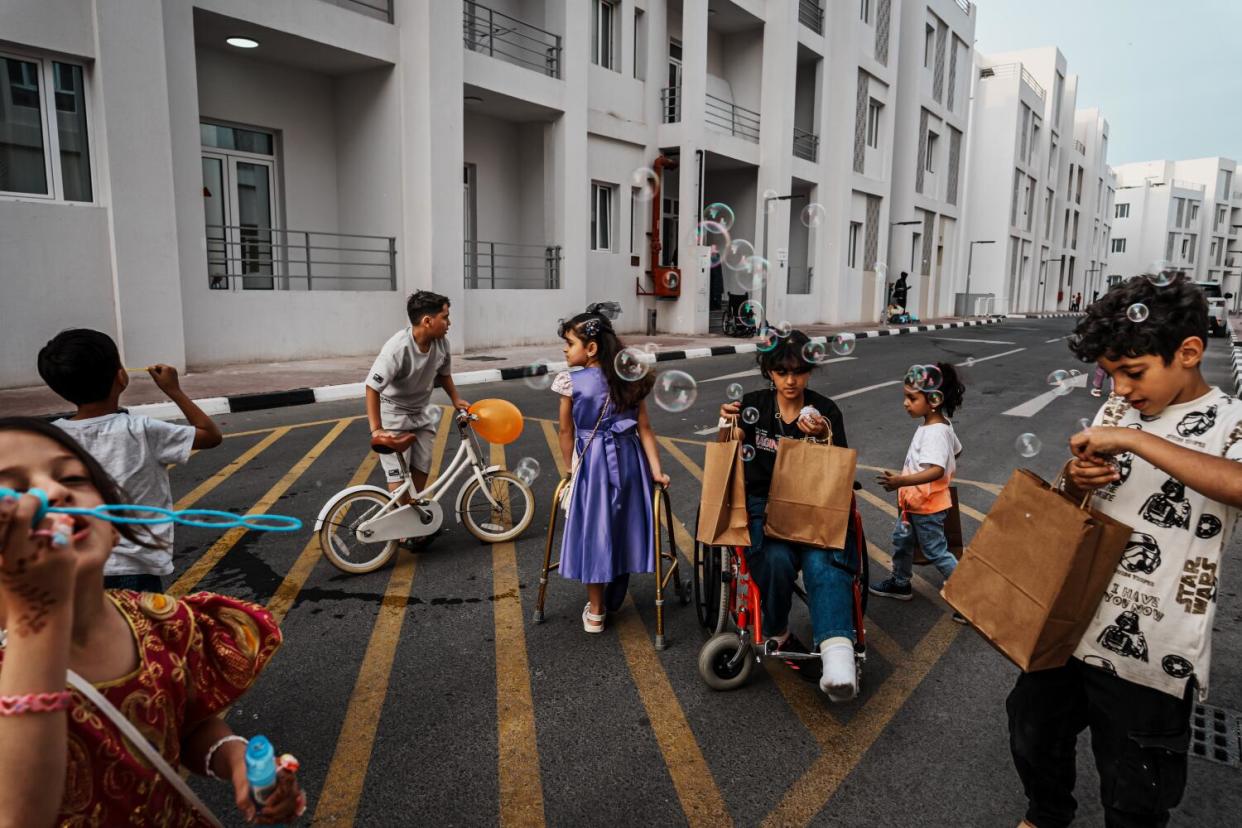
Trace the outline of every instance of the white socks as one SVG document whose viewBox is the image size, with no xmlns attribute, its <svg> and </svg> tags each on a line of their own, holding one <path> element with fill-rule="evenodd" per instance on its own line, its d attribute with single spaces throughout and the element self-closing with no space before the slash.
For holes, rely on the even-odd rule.
<svg viewBox="0 0 1242 828">
<path fill-rule="evenodd" d="M 853 641 L 846 637 L 834 637 L 822 641 L 819 647 L 823 666 L 822 675 L 819 682 L 820 689 L 827 694 L 831 701 L 840 702 L 852 700 L 858 694 L 858 679 Z"/>
</svg>

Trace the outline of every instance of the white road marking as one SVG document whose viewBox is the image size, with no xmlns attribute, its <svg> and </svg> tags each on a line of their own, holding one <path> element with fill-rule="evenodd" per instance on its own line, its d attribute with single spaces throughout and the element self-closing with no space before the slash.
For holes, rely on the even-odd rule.
<svg viewBox="0 0 1242 828">
<path fill-rule="evenodd" d="M 699 384 L 716 381 L 720 381 L 758 375 L 760 374 L 760 370 L 756 367 L 751 369 L 710 378 L 699 380 Z M 819 364 L 824 365 L 855 360 L 857 357 L 847 356 L 843 356 L 828 360 Z"/>
<path fill-rule="evenodd" d="M 1022 347 L 984 357 L 976 358 L 956 363 L 957 366 L 963 366 L 970 367 L 981 362 L 1006 356 L 1026 350 L 1026 348 Z"/>
<path fill-rule="evenodd" d="M 1059 337 L 1052 339 L 1046 340 L 1045 344 L 1049 344 L 1058 342 L 1068 338 L 1069 334 L 1065 336 Z"/>
<path fill-rule="evenodd" d="M 1024 417 L 1031 417 L 1038 413 L 1060 395 L 1057 389 L 1052 389 L 1037 396 L 1020 405 L 1003 412 L 1005 416 Z M 1069 380 L 1068 385 L 1075 388 L 1086 388 L 1088 378 L 1086 374 L 1080 374 Z"/>
<path fill-rule="evenodd" d="M 839 400 L 861 394 L 870 391 L 895 385 L 902 384 L 903 380 L 894 380 L 852 390 L 838 394 L 829 394 L 828 396 L 834 400 Z"/>
<path fill-rule="evenodd" d="M 1013 345 L 1017 343 L 1010 341 L 1002 341 L 979 339 L 973 339 L 950 337 L 932 337 L 933 340 L 944 341 L 970 343 L 1005 345 Z"/>
</svg>

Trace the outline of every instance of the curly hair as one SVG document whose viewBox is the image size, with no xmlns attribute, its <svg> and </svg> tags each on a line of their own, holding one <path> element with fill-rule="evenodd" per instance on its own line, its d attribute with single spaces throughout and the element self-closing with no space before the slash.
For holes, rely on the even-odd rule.
<svg viewBox="0 0 1242 828">
<path fill-rule="evenodd" d="M 1178 276 L 1167 286 L 1154 285 L 1149 276 L 1136 276 L 1116 286 L 1087 308 L 1086 316 L 1080 320 L 1068 342 L 1071 352 L 1082 362 L 1093 362 L 1102 357 L 1112 360 L 1158 354 L 1166 365 L 1170 363 L 1182 342 L 1189 337 L 1198 337 L 1207 346 L 1209 329 L 1208 305 L 1204 292 L 1185 276 Z M 1147 307 L 1147 318 L 1136 322 L 1129 319 L 1128 310 L 1137 303 Z"/>
<path fill-rule="evenodd" d="M 757 363 L 764 379 L 771 381 L 771 374 L 775 371 L 798 373 L 810 372 L 817 366 L 807 359 L 804 350 L 810 339 L 803 331 L 794 329 L 788 336 L 778 338 L 775 346 L 768 350 L 757 349 Z"/>
<path fill-rule="evenodd" d="M 954 365 L 948 362 L 937 362 L 936 367 L 941 372 L 942 381 L 938 389 L 928 389 L 924 394 L 929 394 L 934 390 L 939 392 L 942 396 L 942 402 L 940 409 L 946 417 L 951 418 L 962 403 L 965 395 L 966 387 L 959 376 Z"/>
</svg>

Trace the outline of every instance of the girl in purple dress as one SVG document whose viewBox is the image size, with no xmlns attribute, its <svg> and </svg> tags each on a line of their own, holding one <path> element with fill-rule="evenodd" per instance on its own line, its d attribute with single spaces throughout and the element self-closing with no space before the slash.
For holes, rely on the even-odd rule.
<svg viewBox="0 0 1242 828">
<path fill-rule="evenodd" d="M 591 307 L 562 324 L 559 333 L 564 340 L 563 352 L 570 370 L 556 376 L 552 388 L 560 395 L 560 446 L 567 465 L 574 469 L 559 570 L 562 576 L 586 583 L 588 602 L 581 615 L 586 633 L 603 632 L 606 612 L 618 610 L 624 600 L 630 574 L 654 571 L 653 484 L 667 485 L 670 479 L 662 471 L 655 438 L 649 422 L 644 399 L 654 385 L 649 375 L 629 381 L 618 374 L 615 361 L 623 347 L 607 317 Z"/>
</svg>

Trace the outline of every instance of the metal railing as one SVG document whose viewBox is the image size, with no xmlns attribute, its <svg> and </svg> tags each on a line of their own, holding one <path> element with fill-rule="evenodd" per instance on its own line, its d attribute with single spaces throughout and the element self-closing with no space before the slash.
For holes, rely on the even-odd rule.
<svg viewBox="0 0 1242 828">
<path fill-rule="evenodd" d="M 1043 100 L 1046 96 L 1046 92 L 1043 86 L 1037 82 L 1033 75 L 1018 62 L 1013 62 L 980 69 L 980 79 L 995 77 L 1005 77 L 1020 76 L 1021 80 L 1025 83 Z"/>
<path fill-rule="evenodd" d="M 556 289 L 560 287 L 562 247 L 558 245 L 538 245 L 497 242 L 467 239 L 464 244 L 464 284 L 467 289 Z"/>
<path fill-rule="evenodd" d="M 1075 140 L 1074 143 L 1075 150 L 1081 155 L 1086 155 L 1086 148 L 1084 143 L 1078 140 Z"/>
<path fill-rule="evenodd" d="M 675 123 L 680 122 L 680 111 L 681 91 L 681 87 L 665 87 L 661 93 L 663 123 Z"/>
<path fill-rule="evenodd" d="M 793 152 L 795 156 L 813 162 L 817 161 L 819 137 L 810 131 L 803 130 L 795 126 L 793 130 Z"/>
<path fill-rule="evenodd" d="M 974 5 L 970 0 L 955 0 L 956 4 L 969 16 L 972 12 Z"/>
<path fill-rule="evenodd" d="M 465 0 L 463 7 L 464 44 L 467 49 L 503 60 L 509 63 L 531 69 L 555 78 L 561 78 L 561 37 L 543 29 L 487 7 L 472 0 Z"/>
<path fill-rule="evenodd" d="M 1179 188 L 1198 191 L 1202 192 L 1205 191 L 1205 185 L 1178 179 L 1171 179 L 1169 183 L 1173 186 Z"/>
<path fill-rule="evenodd" d="M 390 23 L 394 23 L 393 0 L 335 0 L 335 4 L 345 7 L 356 7 L 367 10 L 367 16 L 374 16 Z"/>
<path fill-rule="evenodd" d="M 800 23 L 818 34 L 823 34 L 824 10 L 819 0 L 799 0 L 798 17 Z"/>
<path fill-rule="evenodd" d="M 237 286 L 233 280 L 240 279 L 242 289 L 356 290 L 355 283 L 383 283 L 366 289 L 396 290 L 396 256 L 395 237 L 257 227 L 240 225 L 209 225 L 205 226 L 209 285 L 211 289 L 227 290 Z"/>
<path fill-rule="evenodd" d="M 760 117 L 759 113 L 710 94 L 705 94 L 705 123 L 730 134 L 758 144 L 760 129 Z"/>
</svg>

